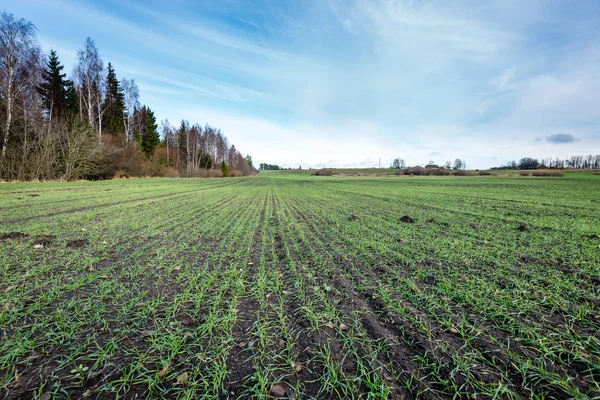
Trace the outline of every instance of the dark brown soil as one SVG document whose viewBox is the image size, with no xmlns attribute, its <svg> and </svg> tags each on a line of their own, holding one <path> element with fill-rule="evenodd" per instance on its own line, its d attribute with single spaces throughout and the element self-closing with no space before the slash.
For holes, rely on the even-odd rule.
<svg viewBox="0 0 600 400">
<path fill-rule="evenodd" d="M 21 232 L 12 232 L 4 234 L 3 233 L 0 237 L 0 240 L 8 240 L 19 239 L 29 237 L 29 235 L 25 233 Z"/>
<path fill-rule="evenodd" d="M 84 246 L 88 243 L 88 240 L 86 239 L 75 239 L 77 240 L 72 240 L 67 243 L 67 246 L 71 248 L 80 248 Z"/>
<path fill-rule="evenodd" d="M 415 222 L 415 219 L 412 218 L 406 215 L 400 219 L 400 221 L 405 223 L 409 223 L 411 224 Z"/>
</svg>

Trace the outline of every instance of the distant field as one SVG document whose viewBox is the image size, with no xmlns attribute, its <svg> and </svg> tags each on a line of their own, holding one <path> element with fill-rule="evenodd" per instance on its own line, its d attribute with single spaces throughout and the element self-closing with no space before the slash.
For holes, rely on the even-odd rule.
<svg viewBox="0 0 600 400">
<path fill-rule="evenodd" d="M 435 399 L 439 398 L 556 399 L 600 397 L 600 177 L 591 173 L 568 173 L 565 178 L 503 177 L 425 177 L 389 178 L 315 177 L 304 173 L 268 172 L 252 178 L 209 179 L 141 179 L 72 183 L 0 184 L 0 398 L 195 398 L 303 398 Z"/>
</svg>

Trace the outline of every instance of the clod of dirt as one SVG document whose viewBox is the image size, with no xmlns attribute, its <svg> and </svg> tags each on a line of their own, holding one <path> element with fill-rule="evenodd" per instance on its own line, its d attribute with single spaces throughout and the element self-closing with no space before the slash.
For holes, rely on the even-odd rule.
<svg viewBox="0 0 600 400">
<path fill-rule="evenodd" d="M 1 240 L 14 239 L 25 238 L 29 236 L 28 234 L 20 232 L 9 232 L 11 233 L 4 234 L 1 236 L 0 237 Z"/>
<path fill-rule="evenodd" d="M 434 285 L 438 282 L 437 281 L 434 276 L 426 276 L 423 280 L 423 282 L 429 285 Z"/>
<path fill-rule="evenodd" d="M 35 237 L 35 242 L 38 244 L 45 245 L 49 245 L 53 243 L 57 236 L 55 235 L 40 235 Z"/>
<path fill-rule="evenodd" d="M 517 228 L 518 231 L 523 232 L 529 231 L 529 229 L 527 225 L 523 224 L 518 227 Z"/>
<path fill-rule="evenodd" d="M 281 385 L 273 385 L 271 388 L 271 394 L 276 397 L 283 397 L 285 396 L 287 391 L 286 388 Z"/>
<path fill-rule="evenodd" d="M 280 340 L 278 343 L 278 346 L 281 347 L 285 347 L 286 343 L 284 340 Z"/>
<path fill-rule="evenodd" d="M 593 234 L 589 235 L 584 235 L 583 237 L 585 238 L 594 240 L 595 239 L 600 239 L 600 235 L 599 237 L 597 234 Z"/>
<path fill-rule="evenodd" d="M 32 247 L 35 249 L 40 249 L 44 247 L 42 244 L 36 244 Z"/>
<path fill-rule="evenodd" d="M 349 221 L 358 221 L 360 220 L 358 216 L 354 215 L 352 215 L 349 217 Z"/>
<path fill-rule="evenodd" d="M 342 323 L 340 325 L 340 330 L 343 331 L 348 331 L 349 329 L 349 328 L 346 324 Z"/>
<path fill-rule="evenodd" d="M 416 221 L 412 218 L 406 215 L 399 220 L 402 222 L 407 223 L 411 223 L 411 224 L 415 222 Z"/>
<path fill-rule="evenodd" d="M 79 239 L 75 240 L 72 240 L 67 243 L 67 246 L 71 248 L 80 248 L 86 245 L 88 241 L 86 240 L 88 239 Z"/>
<path fill-rule="evenodd" d="M 407 241 L 403 238 L 398 238 L 397 241 L 402 244 L 405 244 L 406 242 Z"/>
</svg>

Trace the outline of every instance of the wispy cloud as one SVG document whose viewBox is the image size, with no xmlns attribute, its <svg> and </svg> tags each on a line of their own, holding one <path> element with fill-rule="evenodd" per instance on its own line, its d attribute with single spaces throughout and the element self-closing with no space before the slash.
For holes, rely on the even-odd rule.
<svg viewBox="0 0 600 400">
<path fill-rule="evenodd" d="M 96 0 L 73 2 L 61 0 L 6 0 L 6 9 L 37 24 L 44 48 L 57 47 L 62 59 L 69 63 L 87 35 L 95 38 L 105 62 L 112 61 L 119 77 L 135 78 L 140 85 L 142 101 L 154 109 L 159 119 L 183 119 L 220 126 L 237 147 L 254 155 L 257 161 L 291 165 L 367 165 L 399 156 L 411 164 L 424 164 L 430 157 L 466 159 L 472 168 L 484 168 L 501 161 L 525 157 L 567 156 L 567 152 L 600 152 L 600 73 L 600 29 L 597 22 L 600 6 L 595 0 L 583 0 L 570 4 L 533 0 L 527 2 L 459 0 L 451 2 L 440 0 L 308 0 L 303 3 L 230 0 L 219 2 L 175 1 L 167 5 L 153 1 L 153 7 L 129 0 L 110 4 Z M 538 140 L 541 132 L 568 132 L 574 140 L 554 134 Z"/>
<path fill-rule="evenodd" d="M 556 134 L 550 135 L 542 139 L 547 142 L 555 144 L 559 144 L 572 143 L 576 141 L 577 140 L 573 135 L 569 134 L 561 133 Z"/>
</svg>

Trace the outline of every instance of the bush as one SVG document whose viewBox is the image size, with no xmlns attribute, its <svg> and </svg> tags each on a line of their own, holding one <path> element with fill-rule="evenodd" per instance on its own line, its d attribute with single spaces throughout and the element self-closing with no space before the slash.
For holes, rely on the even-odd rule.
<svg viewBox="0 0 600 400">
<path fill-rule="evenodd" d="M 482 176 L 495 176 L 495 174 L 489 171 L 479 171 L 479 175 Z"/>
<path fill-rule="evenodd" d="M 472 175 L 471 171 L 463 170 L 457 170 L 453 172 L 452 175 L 457 176 L 472 176 Z"/>
<path fill-rule="evenodd" d="M 190 176 L 194 177 L 207 178 L 219 178 L 223 177 L 223 172 L 219 169 L 207 169 L 201 168 L 191 174 Z"/>
<path fill-rule="evenodd" d="M 451 172 L 445 169 L 441 168 L 433 168 L 427 170 L 427 175 L 438 176 L 446 176 L 451 175 Z"/>
<path fill-rule="evenodd" d="M 540 177 L 564 177 L 564 173 L 563 173 L 559 171 L 536 171 L 532 173 L 533 176 Z"/>
<path fill-rule="evenodd" d="M 321 169 L 314 172 L 313 173 L 314 176 L 331 176 L 333 175 L 333 171 L 330 169 Z"/>
<path fill-rule="evenodd" d="M 423 175 L 427 175 L 427 171 L 425 168 L 419 167 L 410 167 L 396 172 L 396 175 L 416 175 L 420 176 Z"/>
<path fill-rule="evenodd" d="M 530 176 L 530 172 L 523 171 L 518 174 L 521 176 Z"/>
</svg>

